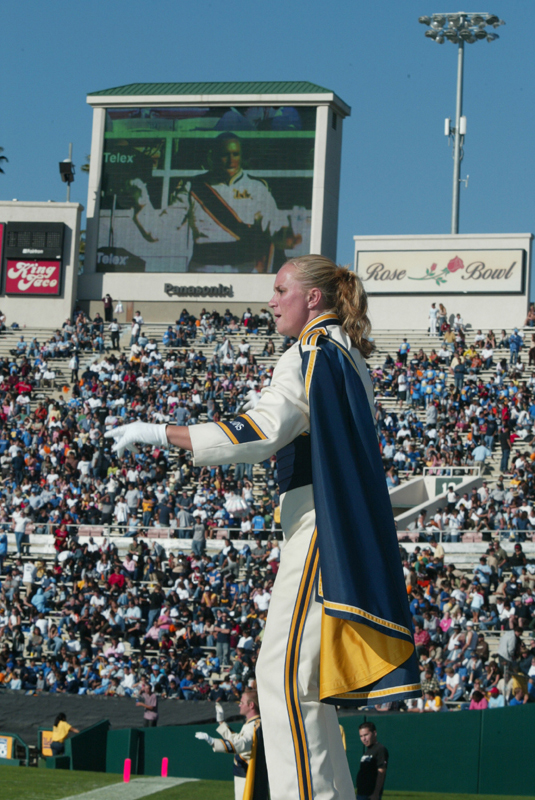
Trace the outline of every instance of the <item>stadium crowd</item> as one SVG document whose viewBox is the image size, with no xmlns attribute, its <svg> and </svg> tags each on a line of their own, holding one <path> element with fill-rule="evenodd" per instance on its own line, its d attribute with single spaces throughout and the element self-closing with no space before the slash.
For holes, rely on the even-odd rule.
<svg viewBox="0 0 535 800">
<path fill-rule="evenodd" d="M 400 472 L 407 476 L 422 474 L 425 467 L 439 474 L 442 468 L 473 467 L 485 473 L 488 468 L 487 462 L 498 447 L 501 453 L 500 475 L 495 487 L 484 482 L 482 488 L 460 498 L 451 490 L 446 505 L 431 519 L 419 519 L 418 526 L 427 537 L 436 536 L 446 541 L 458 541 L 463 530 L 484 531 L 486 539 L 498 534 L 519 542 L 525 541 L 535 526 L 533 502 L 535 495 L 535 452 L 532 447 L 535 418 L 535 372 L 527 375 L 520 356 L 523 346 L 522 337 L 516 328 L 509 337 L 503 330 L 498 342 L 491 330 L 486 336 L 480 331 L 468 333 L 458 314 L 452 326 L 441 322 L 439 344 L 427 353 L 422 349 L 412 356 L 409 340 L 403 339 L 395 360 L 388 354 L 383 364 L 371 368 L 377 400 L 376 414 L 388 484 L 392 487 L 400 484 Z M 510 459 L 514 447 L 515 457 Z"/>
<path fill-rule="evenodd" d="M 191 425 L 236 413 L 248 393 L 269 385 L 276 348 L 271 314 L 202 313 L 197 319 L 184 310 L 174 326 L 167 327 L 161 345 L 145 334 L 139 312 L 132 321 L 129 353 L 119 350 L 120 325 L 79 312 L 42 346 L 21 336 L 9 359 L 0 360 L 0 468 L 2 472 L 0 499 L 0 686 L 11 691 L 139 696 L 149 681 L 160 695 L 171 698 L 224 700 L 235 698 L 254 672 L 279 557 L 278 493 L 274 458 L 255 468 L 242 464 L 197 469 L 187 453 L 146 448 L 118 460 L 103 435 L 107 428 L 136 419 Z M 496 359 L 496 372 L 488 379 L 475 362 L 493 345 L 484 367 L 491 368 L 502 343 L 478 332 L 471 343 L 461 321 L 450 329 L 438 328 L 443 337 L 439 349 L 412 357 L 408 340 L 372 372 L 377 397 L 398 399 L 399 410 L 377 403 L 377 420 L 388 484 L 397 485 L 400 470 L 416 474 L 425 466 L 483 465 L 498 441 L 507 458 L 500 480 L 460 497 L 451 486 L 446 505 L 429 520 L 422 514 L 416 526 L 423 547 L 410 554 L 401 547 L 425 691 L 427 708 L 444 708 L 443 700 L 483 703 L 497 696 L 512 703 L 521 689 L 521 703 L 535 696 L 535 643 L 521 641 L 522 630 L 535 630 L 533 595 L 535 572 L 521 548 L 535 525 L 533 455 L 529 446 L 535 412 L 534 377 L 526 378 L 520 355 L 501 337 L 510 362 Z M 470 527 L 490 539 L 487 553 L 471 575 L 446 564 L 439 539 L 456 541 Z M 68 399 L 31 400 L 34 393 L 54 380 L 54 360 L 68 359 L 72 388 Z M 36 558 L 30 543 L 39 533 L 53 541 L 54 558 Z M 502 633 L 497 660 L 491 657 L 484 633 Z M 251 344 L 259 331 L 268 333 L 260 359 Z M 509 469 L 509 453 L 516 438 L 526 444 Z M 499 542 L 502 536 L 515 540 L 515 553 L 509 557 Z M 207 553 L 206 539 L 223 538 L 223 549 Z M 101 526 L 106 535 L 97 545 L 88 526 Z M 164 549 L 154 534 L 177 540 L 170 552 Z M 9 530 L 15 533 L 16 553 L 8 553 Z"/>
<path fill-rule="evenodd" d="M 515 544 L 513 553 L 509 556 L 499 542 L 489 544 L 486 553 L 471 570 L 462 570 L 444 562 L 445 555 L 441 544 L 433 540 L 429 546 L 416 546 L 410 556 L 400 544 L 413 620 L 415 641 L 422 677 L 423 700 L 410 704 L 410 711 L 446 711 L 448 702 L 463 701 L 463 708 L 493 708 L 535 701 L 535 638 L 531 632 L 535 630 L 535 564 L 528 561 L 521 544 Z M 491 636 L 497 648 L 493 654 L 488 643 Z"/>
<path fill-rule="evenodd" d="M 259 331 L 273 333 L 272 316 L 265 310 L 254 316 L 247 310 L 240 321 L 230 313 L 190 316 L 185 309 L 176 323 L 164 332 L 162 347 L 144 335 L 142 315 L 136 314 L 132 323 L 129 354 L 121 353 L 114 319 L 106 327 L 99 315 L 91 322 L 81 311 L 42 347 L 34 338 L 28 345 L 22 337 L 1 365 L 3 404 L 0 427 L 0 466 L 3 478 L 0 505 L 0 571 L 3 577 L 0 598 L 1 685 L 11 690 L 112 694 L 140 694 L 147 679 L 168 697 L 223 699 L 236 696 L 253 670 L 279 559 L 275 462 L 266 462 L 257 472 L 254 492 L 252 465 L 228 465 L 212 470 L 195 468 L 188 454 L 163 452 L 149 448 L 118 461 L 103 434 L 108 427 L 135 419 L 196 425 L 202 412 L 211 420 L 236 412 L 246 393 L 269 384 L 271 368 L 257 363 L 248 340 Z M 53 358 L 70 357 L 72 388 L 69 401 L 50 399 L 31 404 L 32 394 L 43 385 L 39 370 Z M 54 543 L 54 561 L 28 556 L 33 536 L 47 535 Z M 166 552 L 153 534 L 192 541 L 186 553 L 178 540 L 175 554 Z M 206 538 L 227 536 L 216 558 L 205 554 Z M 109 536 L 100 548 L 86 532 L 91 525 L 103 526 Z M 232 667 L 217 690 L 205 680 L 225 667 Z M 118 534 L 132 541 L 122 557 L 111 536 Z M 77 374 L 84 347 L 99 355 Z M 15 533 L 17 557 L 8 559 L 7 534 L 11 529 Z M 274 340 L 265 337 L 264 356 L 275 354 Z M 108 331 L 112 347 L 104 349 L 104 337 Z M 240 567 L 246 569 L 246 579 L 240 580 Z M 123 665 L 128 650 L 129 668 Z"/>
</svg>

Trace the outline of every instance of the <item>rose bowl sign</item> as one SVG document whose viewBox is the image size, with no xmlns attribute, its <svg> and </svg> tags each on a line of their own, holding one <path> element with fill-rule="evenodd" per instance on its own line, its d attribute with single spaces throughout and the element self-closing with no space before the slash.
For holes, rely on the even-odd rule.
<svg viewBox="0 0 535 800">
<path fill-rule="evenodd" d="M 56 296 L 60 294 L 60 261 L 8 259 L 6 269 L 5 293 L 9 295 L 51 295 Z"/>
<path fill-rule="evenodd" d="M 444 250 L 424 251 L 358 251 L 356 263 L 358 273 L 368 294 L 503 294 L 519 294 L 524 292 L 525 250 L 470 250 L 448 251 Z"/>
</svg>

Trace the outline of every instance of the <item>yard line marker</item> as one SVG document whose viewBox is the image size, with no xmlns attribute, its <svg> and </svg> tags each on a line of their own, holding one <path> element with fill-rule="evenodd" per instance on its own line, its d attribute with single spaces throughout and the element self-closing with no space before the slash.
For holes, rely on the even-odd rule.
<svg viewBox="0 0 535 800">
<path fill-rule="evenodd" d="M 107 785 L 91 791 L 62 798 L 60 800 L 109 800 L 110 796 L 110 790 L 112 790 L 114 800 L 139 800 L 150 795 L 171 787 L 198 780 L 194 778 L 181 778 L 142 777 L 132 780 L 128 783 L 121 782 Z"/>
</svg>

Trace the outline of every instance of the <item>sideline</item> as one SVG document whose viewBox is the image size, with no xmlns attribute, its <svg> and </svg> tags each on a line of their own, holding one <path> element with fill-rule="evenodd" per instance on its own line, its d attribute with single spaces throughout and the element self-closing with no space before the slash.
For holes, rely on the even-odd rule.
<svg viewBox="0 0 535 800">
<path fill-rule="evenodd" d="M 163 790 L 169 788 L 188 782 L 196 781 L 199 779 L 191 778 L 174 778 L 170 777 L 166 778 L 156 777 L 146 778 L 133 776 L 133 779 L 128 783 L 121 782 L 114 784 L 110 784 L 81 794 L 71 795 L 67 797 L 61 798 L 61 800 L 108 800 L 110 796 L 110 790 L 112 790 L 114 800 L 137 800 Z"/>
</svg>

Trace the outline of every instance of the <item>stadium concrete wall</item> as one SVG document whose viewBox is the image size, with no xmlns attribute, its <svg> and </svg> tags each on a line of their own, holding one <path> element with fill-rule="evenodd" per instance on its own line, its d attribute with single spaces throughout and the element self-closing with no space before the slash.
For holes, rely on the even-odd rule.
<svg viewBox="0 0 535 800">
<path fill-rule="evenodd" d="M 6 324 L 8 329 L 14 321 L 21 326 L 44 326 L 61 328 L 66 318 L 71 316 L 77 294 L 81 221 L 83 206 L 77 203 L 62 203 L 22 201 L 0 201 L 0 223 L 39 223 L 43 224 L 60 223 L 65 224 L 65 231 L 62 251 L 59 255 L 60 271 L 60 290 L 58 294 L 33 294 L 34 289 L 27 295 L 26 290 L 13 294 L 4 292 L 6 276 L 2 274 L 0 283 L 2 311 L 6 316 Z M 22 258 L 29 263 L 38 263 L 43 251 L 30 248 L 27 255 Z M 0 256 L 3 250 L 0 236 Z M 20 329 L 19 334 L 25 332 Z"/>
</svg>

